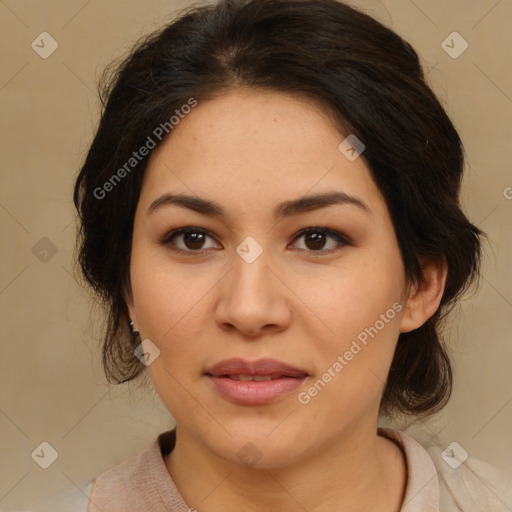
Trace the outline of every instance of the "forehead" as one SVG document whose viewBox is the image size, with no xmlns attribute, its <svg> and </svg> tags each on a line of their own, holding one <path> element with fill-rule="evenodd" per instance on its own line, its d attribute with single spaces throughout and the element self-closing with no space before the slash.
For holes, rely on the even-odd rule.
<svg viewBox="0 0 512 512">
<path fill-rule="evenodd" d="M 147 208 L 155 198 L 167 192 L 201 196 L 223 203 L 241 211 L 256 203 L 260 207 L 268 206 L 308 194 L 326 193 L 334 190 L 365 199 L 365 203 L 383 202 L 362 157 L 351 161 L 340 152 L 339 145 L 346 138 L 327 109 L 319 102 L 278 92 L 241 89 L 229 92 L 199 103 L 173 127 L 169 136 L 154 150 L 146 170 L 141 200 Z"/>
</svg>

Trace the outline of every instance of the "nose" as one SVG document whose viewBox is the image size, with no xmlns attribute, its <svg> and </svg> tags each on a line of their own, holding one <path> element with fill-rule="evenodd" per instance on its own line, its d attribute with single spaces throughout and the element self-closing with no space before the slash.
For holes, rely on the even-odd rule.
<svg viewBox="0 0 512 512">
<path fill-rule="evenodd" d="M 250 263 L 237 255 L 233 259 L 233 267 L 219 285 L 219 298 L 217 302 L 215 313 L 215 319 L 220 328 L 224 330 L 237 330 L 244 335 L 252 338 L 277 332 L 287 329 L 291 321 L 291 297 L 292 293 L 286 285 L 286 278 L 270 260 L 264 251 L 258 258 Z"/>
</svg>

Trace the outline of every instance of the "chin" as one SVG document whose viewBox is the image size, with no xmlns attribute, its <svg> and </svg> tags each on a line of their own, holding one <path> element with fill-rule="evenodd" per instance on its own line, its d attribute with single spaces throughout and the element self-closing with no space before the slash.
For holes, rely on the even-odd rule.
<svg viewBox="0 0 512 512">
<path fill-rule="evenodd" d="M 272 421 L 261 418 L 260 420 L 242 421 L 222 423 L 231 436 L 224 431 L 220 436 L 217 428 L 208 432 L 205 438 L 201 432 L 198 433 L 205 445 L 218 456 L 237 466 L 252 469 L 274 469 L 284 467 L 297 460 L 297 447 L 304 449 L 305 440 L 302 431 L 296 426 L 297 430 L 281 428 L 284 425 L 279 426 L 279 421 Z"/>
<path fill-rule="evenodd" d="M 223 453 L 218 454 L 226 459 L 231 463 L 243 468 L 256 470 L 261 469 L 275 469 L 282 468 L 294 463 L 299 455 L 294 451 L 298 448 L 296 443 L 288 442 L 281 438 L 275 438 L 272 443 L 269 440 L 253 439 L 249 436 L 234 440 L 228 450 Z M 218 447 L 222 449 L 225 447 Z"/>
</svg>

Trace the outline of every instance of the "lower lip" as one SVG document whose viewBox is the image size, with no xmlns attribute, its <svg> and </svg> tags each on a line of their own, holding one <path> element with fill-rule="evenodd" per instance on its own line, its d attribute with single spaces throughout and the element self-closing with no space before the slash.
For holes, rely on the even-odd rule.
<svg viewBox="0 0 512 512">
<path fill-rule="evenodd" d="M 215 386 L 216 390 L 224 397 L 233 402 L 246 405 L 257 405 L 266 404 L 275 400 L 296 390 L 304 381 L 306 377 L 299 378 L 287 377 L 283 377 L 268 381 L 238 381 L 225 377 L 218 377 L 207 375 L 207 376 Z"/>
</svg>

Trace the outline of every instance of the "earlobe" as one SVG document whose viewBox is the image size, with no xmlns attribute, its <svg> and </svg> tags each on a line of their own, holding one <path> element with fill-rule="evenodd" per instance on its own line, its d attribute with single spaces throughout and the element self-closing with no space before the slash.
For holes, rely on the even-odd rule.
<svg viewBox="0 0 512 512">
<path fill-rule="evenodd" d="M 437 311 L 443 295 L 447 276 L 447 264 L 445 258 L 434 260 L 420 259 L 419 260 L 423 275 L 422 282 L 411 285 L 409 291 L 400 325 L 400 332 L 409 332 L 420 327 Z"/>
</svg>

